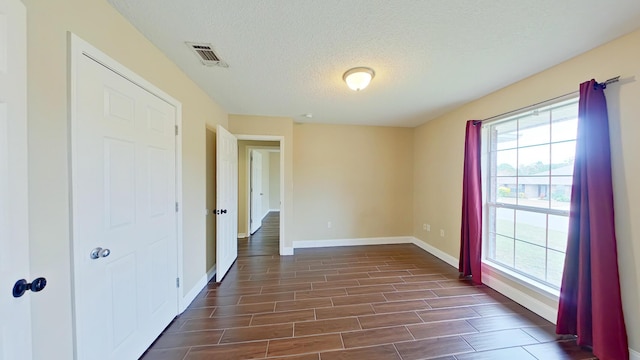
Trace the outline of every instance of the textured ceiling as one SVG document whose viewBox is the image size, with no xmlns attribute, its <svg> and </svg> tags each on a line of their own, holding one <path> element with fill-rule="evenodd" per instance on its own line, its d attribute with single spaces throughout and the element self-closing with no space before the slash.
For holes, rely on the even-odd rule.
<svg viewBox="0 0 640 360">
<path fill-rule="evenodd" d="M 640 0 L 630 0 L 378 0 L 107 0 L 229 113 L 291 117 L 300 122 L 409 126 L 418 125 L 459 105 L 487 94 L 634 30 L 640 25 Z M 375 68 L 376 76 L 369 87 L 360 93 L 349 90 L 342 80 L 342 74 L 355 65 Z M 229 64 L 228 68 L 204 67 L 184 41 L 211 43 L 219 57 Z M 313 119 L 303 117 L 304 113 L 313 113 Z"/>
</svg>

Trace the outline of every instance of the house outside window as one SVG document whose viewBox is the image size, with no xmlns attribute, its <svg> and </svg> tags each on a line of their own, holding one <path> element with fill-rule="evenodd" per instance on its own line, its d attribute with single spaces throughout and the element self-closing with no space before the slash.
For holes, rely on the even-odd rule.
<svg viewBox="0 0 640 360">
<path fill-rule="evenodd" d="M 484 125 L 483 148 L 483 169 L 485 189 L 483 196 L 485 200 L 484 253 L 485 261 L 488 265 L 524 276 L 531 284 L 557 290 L 561 283 L 567 240 L 571 191 L 578 118 L 578 98 L 574 96 L 530 108 L 525 112 L 505 117 Z"/>
</svg>

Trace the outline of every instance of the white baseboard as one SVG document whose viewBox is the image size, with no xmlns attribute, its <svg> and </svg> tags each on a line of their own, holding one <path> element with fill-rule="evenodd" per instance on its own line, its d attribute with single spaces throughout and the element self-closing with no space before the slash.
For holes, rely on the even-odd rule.
<svg viewBox="0 0 640 360">
<path fill-rule="evenodd" d="M 246 238 L 248 237 L 246 233 L 238 233 L 238 238 Z"/>
<path fill-rule="evenodd" d="M 287 256 L 294 255 L 294 248 L 292 247 L 282 247 L 280 250 L 280 255 L 283 256 Z"/>
<path fill-rule="evenodd" d="M 534 298 L 498 279 L 483 272 L 482 282 L 486 285 L 511 299 L 544 318 L 550 322 L 556 325 L 557 317 L 557 309 L 554 308 Z"/>
<path fill-rule="evenodd" d="M 407 236 L 405 237 L 389 237 L 367 238 L 341 239 L 317 240 L 301 240 L 293 242 L 293 249 L 302 248 L 316 248 L 329 247 L 350 246 L 373 245 L 396 244 L 413 243 L 412 237 Z"/>
<path fill-rule="evenodd" d="M 215 277 L 216 273 L 216 265 L 214 265 L 207 273 L 207 283 L 209 282 Z"/>
<path fill-rule="evenodd" d="M 631 360 L 640 360 L 640 352 L 634 350 L 630 348 L 629 347 L 630 359 Z"/>
<path fill-rule="evenodd" d="M 280 212 L 280 209 L 269 209 L 269 212 Z"/>
<path fill-rule="evenodd" d="M 412 239 L 412 243 L 420 248 L 444 261 L 455 268 L 458 268 L 459 263 L 458 259 L 446 253 L 423 241 L 417 238 L 413 237 Z"/>
<path fill-rule="evenodd" d="M 185 311 L 188 306 L 190 305 L 200 292 L 208 283 L 207 277 L 208 277 L 206 273 L 182 298 L 179 302 L 179 312 L 180 314 Z"/>
</svg>

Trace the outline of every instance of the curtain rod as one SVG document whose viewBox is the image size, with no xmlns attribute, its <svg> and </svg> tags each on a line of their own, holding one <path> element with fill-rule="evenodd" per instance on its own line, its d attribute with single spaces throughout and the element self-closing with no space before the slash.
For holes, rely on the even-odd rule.
<svg viewBox="0 0 640 360">
<path fill-rule="evenodd" d="M 527 106 L 497 115 L 487 118 L 483 120 L 479 120 L 478 122 L 482 123 L 498 118 L 514 113 L 524 111 L 530 108 L 533 108 L 548 102 L 562 98 L 580 92 L 578 91 L 572 91 L 574 92 L 567 93 L 556 97 Z M 618 82 L 620 79 L 620 75 L 615 77 L 611 78 L 601 84 L 607 85 Z"/>
</svg>

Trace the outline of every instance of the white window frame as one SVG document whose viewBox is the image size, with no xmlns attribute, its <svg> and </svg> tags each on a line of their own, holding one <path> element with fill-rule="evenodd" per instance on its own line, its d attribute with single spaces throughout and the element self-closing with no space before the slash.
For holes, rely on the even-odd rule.
<svg viewBox="0 0 640 360">
<path fill-rule="evenodd" d="M 481 153 L 483 222 L 482 245 L 483 254 L 482 259 L 483 266 L 489 267 L 492 271 L 508 279 L 533 291 L 553 300 L 557 301 L 559 297 L 559 290 L 549 285 L 508 266 L 504 266 L 496 261 L 489 258 L 488 256 L 490 248 L 489 233 L 490 207 L 505 208 L 517 210 L 523 210 L 538 213 L 553 215 L 569 216 L 569 210 L 548 209 L 526 206 L 501 203 L 489 204 L 490 194 L 490 189 L 491 160 L 489 157 L 490 135 L 489 130 L 491 126 L 503 122 L 514 120 L 533 112 L 546 108 L 553 107 L 558 104 L 565 102 L 578 101 L 578 94 L 574 93 L 540 103 L 512 112 L 511 112 L 482 123 Z"/>
</svg>

